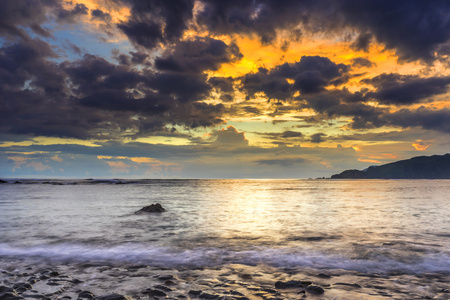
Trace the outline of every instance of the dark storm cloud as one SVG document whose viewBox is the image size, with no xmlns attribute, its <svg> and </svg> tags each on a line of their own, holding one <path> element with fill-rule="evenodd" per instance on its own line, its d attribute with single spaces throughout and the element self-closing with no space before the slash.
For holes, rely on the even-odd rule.
<svg viewBox="0 0 450 300">
<path fill-rule="evenodd" d="M 225 1 L 203 0 L 205 8 L 199 15 L 199 22 L 206 25 L 212 31 L 221 34 L 258 34 L 262 43 L 270 43 L 276 38 L 276 29 L 287 29 L 291 31 L 296 25 L 301 25 L 303 29 L 310 32 L 334 32 L 341 31 L 346 28 L 355 30 L 360 33 L 353 43 L 353 47 L 360 50 L 367 51 L 371 41 L 375 40 L 386 45 L 387 49 L 394 49 L 401 60 L 413 60 L 422 59 L 426 61 L 433 61 L 435 51 L 442 45 L 450 40 L 450 22 L 448 15 L 450 8 L 450 2 L 446 0 L 425 1 L 421 0 L 401 0 L 397 1 L 385 0 L 376 1 L 366 0 L 339 0 L 297 1 L 293 0 Z"/>
<path fill-rule="evenodd" d="M 255 33 L 259 35 L 262 44 L 268 44 L 273 42 L 277 36 L 276 30 L 280 28 L 289 28 L 291 29 L 300 23 L 306 23 L 311 12 L 321 5 L 314 2 L 316 1 L 293 1 L 289 0 L 277 1 L 267 0 L 261 1 L 243 0 L 222 1 L 206 0 L 202 1 L 204 5 L 204 10 L 199 13 L 198 20 L 201 24 L 205 24 L 209 29 L 220 34 L 250 34 Z M 292 30 L 293 34 L 297 35 L 302 31 L 298 30 Z"/>
<path fill-rule="evenodd" d="M 303 134 L 301 132 L 295 131 L 287 130 L 285 131 L 280 133 L 276 132 L 277 133 L 272 132 L 268 133 L 264 132 L 256 132 L 254 133 L 262 136 L 268 139 L 279 141 L 289 139 L 297 140 L 303 138 Z"/>
<path fill-rule="evenodd" d="M 224 63 L 234 62 L 242 58 L 242 54 L 239 52 L 239 48 L 232 42 L 229 46 L 220 40 L 209 38 L 198 38 L 194 40 L 184 41 L 179 42 L 172 51 L 168 51 L 162 57 L 158 57 L 155 61 L 155 66 L 159 71 L 193 73 L 200 73 L 206 70 L 217 70 Z"/>
<path fill-rule="evenodd" d="M 24 0 L 20 1 L 14 0 L 5 0 L 1 2 L 0 17 L 0 34 L 11 36 L 19 36 L 23 38 L 29 37 L 24 28 L 30 28 L 33 32 L 42 36 L 50 36 L 50 33 L 41 26 L 47 19 L 47 12 L 49 8 L 58 6 L 59 1 L 53 0 Z"/>
<path fill-rule="evenodd" d="M 0 104 L 2 108 L 0 126 L 2 132 L 9 133 L 64 137 L 89 138 L 117 138 L 123 135 L 135 137 L 165 131 L 166 126 L 175 124 L 192 128 L 213 125 L 223 122 L 221 115 L 225 112 L 222 104 L 206 104 L 199 102 L 209 95 L 212 87 L 208 82 L 205 74 L 189 70 L 178 72 L 155 71 L 146 67 L 141 71 L 133 67 L 135 63 L 143 63 L 148 55 L 132 51 L 129 56 L 118 53 L 118 57 L 124 60 L 125 64 L 116 65 L 100 57 L 88 54 L 84 55 L 82 59 L 71 62 L 67 61 L 60 63 L 48 60 L 57 56 L 48 44 L 38 39 L 26 39 L 0 48 Z M 225 46 L 219 61 L 230 59 L 229 48 Z M 213 69 L 218 67 L 219 62 L 208 66 Z M 190 57 L 181 63 L 191 64 Z M 208 68 L 206 62 L 202 68 Z"/>
<path fill-rule="evenodd" d="M 242 89 L 246 92 L 249 97 L 254 97 L 256 93 L 263 92 L 270 99 L 278 99 L 283 100 L 287 99 L 291 97 L 293 93 L 291 88 L 291 84 L 284 78 L 271 75 L 268 70 L 264 68 L 259 68 L 258 72 L 254 73 L 249 73 L 245 75 L 241 78 Z"/>
<path fill-rule="evenodd" d="M 373 37 L 371 33 L 361 33 L 357 38 L 351 45 L 351 47 L 357 51 L 361 51 L 368 52 Z"/>
<path fill-rule="evenodd" d="M 313 143 L 320 143 L 325 141 L 324 139 L 325 135 L 326 137 L 327 135 L 323 133 L 315 133 L 317 134 L 312 134 L 310 137 L 310 141 Z"/>
<path fill-rule="evenodd" d="M 83 4 L 76 4 L 74 8 L 70 10 L 67 10 L 63 8 L 59 8 L 59 9 L 56 13 L 57 20 L 61 22 L 73 23 L 77 22 L 79 17 L 84 15 L 88 15 L 89 11 L 89 9 Z"/>
<path fill-rule="evenodd" d="M 378 1 L 362 0 L 347 0 L 343 1 L 337 1 L 338 5 L 338 9 L 344 17 L 346 22 L 364 32 L 366 30 L 371 33 L 378 41 L 384 43 L 388 49 L 395 49 L 400 58 L 405 60 L 418 59 L 430 60 L 434 58 L 434 53 L 438 46 L 447 42 L 450 38 L 450 22 L 448 15 L 450 8 L 450 2 L 445 0 L 426 1 L 418 0 L 402 0 L 398 1 L 382 0 Z"/>
<path fill-rule="evenodd" d="M 294 83 L 293 88 L 299 91 L 303 94 L 316 93 L 324 90 L 325 87 L 329 85 L 339 85 L 348 81 L 348 72 L 350 68 L 344 64 L 336 64 L 328 58 L 319 56 L 303 56 L 300 61 L 292 64 L 286 63 L 275 68 L 272 72 L 274 76 L 277 76 L 294 79 Z"/>
<path fill-rule="evenodd" d="M 364 80 L 361 82 L 373 85 L 376 89 L 376 91 L 367 93 L 366 97 L 372 100 L 387 104 L 396 104 L 401 105 L 417 103 L 433 96 L 446 93 L 450 82 L 450 77 L 441 77 L 421 78 L 417 76 L 394 74 L 382 74 L 373 78 Z"/>
<path fill-rule="evenodd" d="M 96 9 L 91 11 L 91 17 L 94 19 L 98 19 L 105 22 L 108 22 L 112 20 L 112 18 L 110 14 L 99 9 Z"/>
<path fill-rule="evenodd" d="M 148 48 L 152 48 L 156 46 L 161 42 L 173 42 L 179 39 L 186 28 L 187 28 L 188 22 L 192 20 L 193 14 L 194 0 L 156 0 L 152 1 L 136 0 L 120 0 L 131 7 L 131 16 L 129 20 L 118 25 L 118 26 L 129 38 L 133 42 L 138 45 Z"/>
<path fill-rule="evenodd" d="M 300 132 L 287 130 L 288 131 L 284 131 L 281 135 L 282 138 L 298 138 L 303 136 L 304 135 Z"/>
<path fill-rule="evenodd" d="M 403 109 L 393 113 L 383 116 L 383 120 L 390 125 L 399 126 L 404 128 L 411 127 L 420 127 L 425 129 L 434 130 L 450 133 L 450 110 L 445 108 L 440 110 L 433 110 L 425 107 L 421 107 L 416 110 Z"/>
<path fill-rule="evenodd" d="M 376 66 L 377 65 L 369 60 L 369 59 L 361 57 L 357 57 L 357 58 L 352 59 L 352 66 L 359 67 L 363 67 L 370 68 L 374 66 Z"/>
<path fill-rule="evenodd" d="M 292 63 L 285 63 L 276 67 L 270 71 L 261 67 L 257 73 L 250 73 L 241 77 L 242 89 L 246 91 L 251 98 L 258 92 L 264 92 L 269 99 L 275 99 L 284 100 L 292 97 L 297 90 L 303 95 L 318 93 L 324 91 L 326 86 L 333 85 L 338 85 L 347 82 L 349 77 L 348 72 L 350 68 L 346 65 L 342 64 L 336 64 L 326 57 L 314 56 L 303 56 L 298 62 Z M 289 83 L 287 79 L 295 80 L 293 84 Z"/>
</svg>

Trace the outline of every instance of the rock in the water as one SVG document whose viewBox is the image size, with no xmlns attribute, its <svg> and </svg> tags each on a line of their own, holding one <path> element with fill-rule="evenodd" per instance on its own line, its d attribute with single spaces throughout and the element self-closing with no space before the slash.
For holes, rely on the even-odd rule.
<svg viewBox="0 0 450 300">
<path fill-rule="evenodd" d="M 148 206 L 143 207 L 143 208 L 138 211 L 134 212 L 137 213 L 144 213 L 142 212 L 149 213 L 159 213 L 167 211 L 160 205 L 162 204 L 156 203 L 156 204 L 152 204 Z"/>
<path fill-rule="evenodd" d="M 4 184 L 8 183 L 8 182 L 0 179 L 0 184 Z"/>
<path fill-rule="evenodd" d="M 112 294 L 95 297 L 94 300 L 133 300 L 130 296 L 122 295 L 114 293 L 112 293 Z"/>
<path fill-rule="evenodd" d="M 325 292 L 324 289 L 318 286 L 313 285 L 309 285 L 306 289 L 306 292 L 316 295 L 320 295 L 324 293 Z"/>
</svg>

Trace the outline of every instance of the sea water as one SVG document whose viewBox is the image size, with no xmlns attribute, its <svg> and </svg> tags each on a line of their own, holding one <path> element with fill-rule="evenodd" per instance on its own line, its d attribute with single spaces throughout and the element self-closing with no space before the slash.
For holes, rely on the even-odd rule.
<svg viewBox="0 0 450 300">
<path fill-rule="evenodd" d="M 428 273 L 450 274 L 450 181 L 446 180 L 52 180 L 22 180 L 15 184 L 10 179 L 8 184 L 0 184 L 0 262 L 20 261 L 24 264 L 50 263 L 55 264 L 82 263 L 138 264 L 164 268 L 213 268 L 236 264 L 247 266 L 265 266 L 279 270 L 312 270 L 332 272 L 338 270 L 368 275 L 398 274 L 418 276 Z M 135 214 L 139 209 L 153 203 L 159 203 L 167 210 L 163 213 Z"/>
</svg>

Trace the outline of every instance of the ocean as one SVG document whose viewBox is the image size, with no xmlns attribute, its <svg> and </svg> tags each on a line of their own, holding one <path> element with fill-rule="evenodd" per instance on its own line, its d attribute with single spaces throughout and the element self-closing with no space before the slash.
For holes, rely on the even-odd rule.
<svg viewBox="0 0 450 300">
<path fill-rule="evenodd" d="M 0 285 L 11 287 L 35 277 L 39 280 L 18 296 L 30 298 L 77 299 L 83 290 L 98 296 L 114 293 L 133 298 L 212 299 L 337 299 L 450 299 L 450 180 L 158 180 L 19 180 L 0 185 Z M 167 212 L 135 214 L 139 208 L 159 202 Z M 50 270 L 58 276 L 44 276 Z M 316 292 L 307 286 L 320 287 Z M 163 293 L 146 293 L 146 289 Z"/>
</svg>

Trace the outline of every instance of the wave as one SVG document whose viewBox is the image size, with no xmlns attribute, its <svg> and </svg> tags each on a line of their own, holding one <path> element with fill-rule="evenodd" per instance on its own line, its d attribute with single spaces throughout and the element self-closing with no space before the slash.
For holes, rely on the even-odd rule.
<svg viewBox="0 0 450 300">
<path fill-rule="evenodd" d="M 342 255 L 308 251 L 298 248 L 278 248 L 256 247 L 246 250 L 239 251 L 227 249 L 201 247 L 193 249 L 181 249 L 132 243 L 110 247 L 96 247 L 80 244 L 70 244 L 44 245 L 28 247 L 20 247 L 7 244 L 0 244 L 0 257 L 30 258 L 54 261 L 128 263 L 144 264 L 157 267 L 210 267 L 231 264 L 258 265 L 262 264 L 282 268 L 338 269 L 367 273 L 377 273 L 381 274 L 395 272 L 409 273 L 413 274 L 431 272 L 438 272 L 449 273 L 450 267 L 450 255 L 443 253 L 429 253 L 413 261 L 397 260 L 387 256 L 377 256 L 371 259 L 351 258 Z"/>
</svg>

